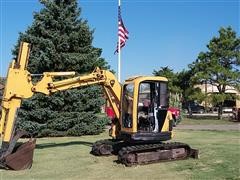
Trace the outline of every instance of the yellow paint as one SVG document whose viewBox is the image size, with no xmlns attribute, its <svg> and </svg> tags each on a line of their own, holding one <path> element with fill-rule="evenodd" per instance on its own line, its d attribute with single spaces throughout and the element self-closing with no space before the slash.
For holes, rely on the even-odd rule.
<svg viewBox="0 0 240 180">
<path fill-rule="evenodd" d="M 23 70 L 27 69 L 28 62 L 30 51 L 30 44 L 25 42 L 21 42 L 20 45 L 18 56 L 16 69 Z"/>
<path fill-rule="evenodd" d="M 133 77 L 126 80 L 124 84 L 124 85 L 132 83 L 134 84 L 134 91 L 133 108 L 133 123 L 132 128 L 123 128 L 122 126 L 122 131 L 130 133 L 135 133 L 138 131 L 137 126 L 137 112 L 138 102 L 138 98 L 140 83 L 146 81 L 154 81 L 159 82 L 159 81 L 163 82 L 167 82 L 168 81 L 167 78 L 158 76 L 136 76 L 138 77 Z M 170 117 L 171 113 L 170 114 L 168 113 L 164 123 L 163 127 L 161 131 L 169 131 L 169 120 L 172 118 Z"/>
<path fill-rule="evenodd" d="M 133 121 L 132 128 L 123 128 L 122 124 L 121 111 L 122 106 L 121 102 L 122 90 L 122 85 L 118 82 L 116 78 L 110 71 L 104 70 L 97 68 L 90 74 L 73 77 L 71 78 L 67 77 L 66 79 L 58 81 L 54 81 L 54 77 L 61 76 L 74 76 L 76 72 L 43 72 L 43 78 L 39 81 L 34 86 L 31 79 L 31 75 L 26 69 L 28 61 L 30 49 L 29 50 L 30 45 L 27 43 L 21 43 L 17 62 L 13 61 L 10 65 L 8 72 L 7 78 L 2 104 L 2 115 L 0 123 L 0 133 L 2 137 L 3 141 L 9 142 L 14 133 L 15 115 L 18 107 L 20 107 L 22 99 L 30 98 L 34 93 L 39 92 L 48 95 L 58 91 L 63 91 L 69 89 L 85 86 L 97 84 L 102 86 L 116 115 L 119 120 L 119 124 L 113 125 L 112 129 L 111 136 L 115 138 L 119 134 L 119 130 L 130 133 L 137 133 L 137 108 L 139 88 L 139 84 L 144 81 L 167 81 L 167 79 L 163 77 L 151 76 L 153 77 L 142 76 L 130 78 L 125 81 L 125 84 L 134 83 L 133 106 Z M 169 131 L 169 120 L 172 119 L 170 111 L 168 112 L 163 127 L 161 131 Z"/>
<path fill-rule="evenodd" d="M 6 118 L 7 113 L 6 115 L 7 111 L 2 104 L 1 120 L 0 123 L 0 133 L 1 137 L 2 137 L 4 130 L 4 124 L 7 117 Z"/>
<path fill-rule="evenodd" d="M 161 131 L 163 132 L 168 131 L 169 131 L 169 121 L 172 120 L 172 113 L 169 111 L 167 111 L 167 113 L 163 126 Z"/>
<path fill-rule="evenodd" d="M 7 99 L 8 100 L 12 98 L 13 97 L 26 98 L 30 98 L 33 94 L 33 92 L 31 90 L 32 86 L 31 77 L 30 73 L 26 70 L 21 70 L 17 69 L 9 68 L 7 78 L 5 87 L 4 92 L 3 99 Z M 15 64 L 14 61 L 13 64 Z"/>
<path fill-rule="evenodd" d="M 0 124 L 0 134 L 2 138 L 3 142 L 4 141 L 10 142 L 11 138 L 14 133 L 15 116 L 17 109 L 18 108 L 19 108 L 21 104 L 21 100 L 24 98 L 30 98 L 33 94 L 34 93 L 30 90 L 32 89 L 31 75 L 26 69 L 27 64 L 29 56 L 29 44 L 27 43 L 21 43 L 17 62 L 14 61 L 10 64 L 7 77 L 3 95 L 2 106 L 2 114 Z"/>
<path fill-rule="evenodd" d="M 121 127 L 121 131 L 131 133 L 135 132 L 133 131 L 133 127 L 131 128 L 124 128 L 122 125 Z M 133 120 L 134 122 L 134 119 Z"/>
<path fill-rule="evenodd" d="M 119 119 L 120 115 L 120 111 L 119 109 L 120 105 L 121 93 L 122 88 L 120 83 L 119 83 L 114 75 L 109 71 L 96 68 L 92 73 L 85 75 L 77 76 L 72 78 L 68 78 L 60 81 L 54 81 L 54 77 L 56 76 L 65 75 L 71 75 L 75 73 L 71 72 L 58 72 L 47 72 L 43 73 L 43 77 L 32 89 L 33 92 L 39 92 L 48 95 L 58 91 L 62 91 L 70 89 L 79 87 L 92 85 L 97 84 L 103 86 L 103 88 L 108 99 L 114 111 L 117 118 Z M 111 136 L 115 137 L 117 136 L 115 135 L 120 133 L 116 131 L 113 131 L 114 135 Z"/>
<path fill-rule="evenodd" d="M 19 99 L 13 98 L 10 102 L 9 107 L 11 108 L 7 109 L 7 112 L 7 120 L 3 126 L 2 127 L 2 122 L 4 122 L 1 118 L 1 135 L 3 135 L 2 141 L 9 142 L 14 133 L 14 131 L 15 117 L 17 109 L 18 108 L 20 107 L 21 103 L 21 99 Z M 4 109 L 4 106 L 3 108 L 5 111 L 6 109 Z M 6 111 L 4 113 L 5 115 Z"/>
<path fill-rule="evenodd" d="M 116 116 L 116 118 L 120 119 L 119 118 L 120 115 L 119 114 L 120 112 L 118 107 L 120 105 L 115 102 L 115 98 L 113 101 L 112 97 L 109 92 L 107 88 L 105 86 L 103 87 L 105 92 L 105 93 L 107 97 L 114 112 Z"/>
<path fill-rule="evenodd" d="M 132 128 L 132 132 L 135 133 L 137 132 L 137 123 L 138 119 L 137 114 L 138 100 L 139 86 L 139 82 L 136 78 L 133 83 L 134 83 L 134 89 L 133 93 L 134 91 L 133 102 L 133 119 Z"/>
</svg>

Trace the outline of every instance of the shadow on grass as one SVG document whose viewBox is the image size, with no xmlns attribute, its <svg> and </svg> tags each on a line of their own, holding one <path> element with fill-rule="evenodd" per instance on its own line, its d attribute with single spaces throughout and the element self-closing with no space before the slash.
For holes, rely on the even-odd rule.
<svg viewBox="0 0 240 180">
<path fill-rule="evenodd" d="M 62 147 L 76 145 L 83 145 L 91 147 L 93 144 L 94 143 L 83 141 L 70 141 L 72 142 L 58 143 L 50 143 L 38 144 L 36 145 L 36 149 L 42 149 L 49 148 L 58 147 Z"/>
</svg>

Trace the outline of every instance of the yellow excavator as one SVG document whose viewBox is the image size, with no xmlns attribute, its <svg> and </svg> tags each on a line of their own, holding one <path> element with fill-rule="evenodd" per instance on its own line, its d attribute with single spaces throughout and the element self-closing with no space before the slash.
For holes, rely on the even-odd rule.
<svg viewBox="0 0 240 180">
<path fill-rule="evenodd" d="M 23 42 L 20 45 L 17 61 L 13 60 L 9 68 L 6 83 L 2 100 L 2 114 L 0 124 L 0 133 L 2 140 L 0 152 L 0 167 L 5 169 L 20 170 L 32 167 L 34 149 L 36 144 L 36 139 L 32 138 L 21 144 L 17 143 L 18 139 L 28 134 L 22 130 L 15 131 L 17 109 L 20 108 L 22 100 L 32 97 L 36 93 L 42 93 L 46 95 L 50 95 L 56 92 L 79 87 L 97 84 L 101 86 L 108 99 L 116 117 L 112 122 L 111 128 L 109 132 L 111 139 L 101 140 L 94 143 L 91 152 L 95 155 L 109 155 L 114 154 L 118 155 L 118 161 L 128 166 L 139 164 L 145 164 L 157 162 L 184 159 L 189 157 L 198 158 L 198 150 L 192 149 L 189 145 L 182 143 L 162 143 L 173 138 L 173 123 L 171 113 L 168 109 L 168 96 L 167 79 L 163 77 L 155 77 L 140 76 L 127 79 L 123 85 L 119 83 L 113 74 L 109 71 L 97 68 L 90 74 L 80 76 L 76 76 L 74 72 L 44 72 L 41 76 L 41 80 L 33 83 L 32 78 L 33 75 L 27 71 L 28 62 L 30 50 L 30 44 Z"/>
</svg>

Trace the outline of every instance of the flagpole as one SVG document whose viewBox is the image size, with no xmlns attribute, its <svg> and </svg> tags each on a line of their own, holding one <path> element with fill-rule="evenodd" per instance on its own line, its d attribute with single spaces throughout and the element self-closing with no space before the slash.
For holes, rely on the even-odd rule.
<svg viewBox="0 0 240 180">
<path fill-rule="evenodd" d="M 120 40 L 120 36 L 118 36 L 118 81 L 121 82 L 121 53 Z M 118 0 L 118 9 L 121 5 L 121 0 Z M 118 20 L 118 27 L 119 25 L 119 18 Z"/>
</svg>

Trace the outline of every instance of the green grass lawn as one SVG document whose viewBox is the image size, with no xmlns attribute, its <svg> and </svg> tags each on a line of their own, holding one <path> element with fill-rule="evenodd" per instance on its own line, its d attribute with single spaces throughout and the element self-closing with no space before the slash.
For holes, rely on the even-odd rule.
<svg viewBox="0 0 240 180">
<path fill-rule="evenodd" d="M 180 120 L 180 124 L 185 125 L 207 125 L 211 124 L 215 125 L 228 124 L 236 124 L 238 123 L 229 120 L 229 118 L 217 119 L 217 117 L 210 117 L 204 116 L 206 117 L 202 116 L 204 117 L 200 116 L 197 116 L 190 118 L 187 116 L 183 116 L 181 122 Z"/>
<path fill-rule="evenodd" d="M 240 142 L 239 137 L 240 133 L 235 131 L 224 131 L 220 132 L 214 131 L 189 131 L 177 130 L 175 134 L 174 141 L 184 142 L 190 144 L 192 147 L 200 150 L 200 159 L 191 159 L 179 161 L 160 163 L 141 166 L 127 167 L 121 164 L 117 164 L 114 160 L 118 159 L 114 156 L 104 157 L 97 157 L 90 154 L 91 144 L 97 140 L 107 138 L 107 132 L 97 136 L 53 138 L 43 138 L 37 140 L 37 147 L 35 151 L 33 167 L 29 170 L 19 171 L 18 172 L 2 170 L 0 172 L 0 180 L 19 179 L 26 180 L 30 179 L 34 180 L 43 179 L 93 179 L 136 179 L 140 180 L 153 179 L 210 179 L 239 179 L 240 177 L 239 169 L 240 165 Z"/>
</svg>

